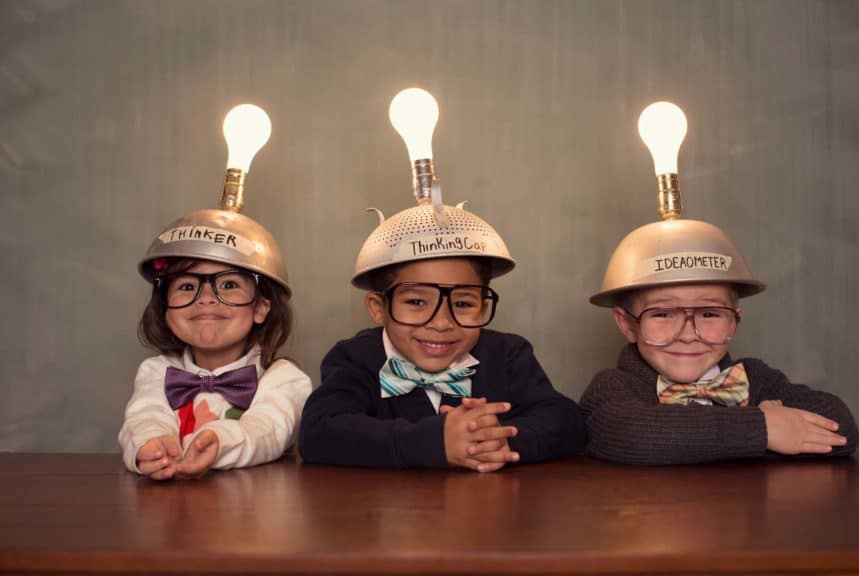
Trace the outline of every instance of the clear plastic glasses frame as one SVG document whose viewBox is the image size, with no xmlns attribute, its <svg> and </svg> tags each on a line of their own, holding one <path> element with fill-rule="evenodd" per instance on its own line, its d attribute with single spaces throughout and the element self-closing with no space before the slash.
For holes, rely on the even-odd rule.
<svg viewBox="0 0 859 576">
<path fill-rule="evenodd" d="M 691 319 L 693 330 L 700 341 L 708 344 L 717 345 L 725 344 L 731 340 L 741 318 L 739 312 L 734 308 L 714 306 L 705 307 L 675 307 L 665 308 L 657 307 L 645 309 L 637 316 L 626 310 L 623 312 L 638 324 L 640 334 L 645 343 L 654 346 L 666 346 L 676 341 L 685 328 L 687 322 Z"/>
</svg>

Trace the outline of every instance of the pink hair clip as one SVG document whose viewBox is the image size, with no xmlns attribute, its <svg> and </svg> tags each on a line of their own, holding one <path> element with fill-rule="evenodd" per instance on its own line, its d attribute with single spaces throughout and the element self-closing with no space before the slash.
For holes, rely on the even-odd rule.
<svg viewBox="0 0 859 576">
<path fill-rule="evenodd" d="M 160 258 L 153 261 L 153 269 L 157 271 L 163 270 L 167 268 L 168 264 L 167 259 L 163 258 Z"/>
</svg>

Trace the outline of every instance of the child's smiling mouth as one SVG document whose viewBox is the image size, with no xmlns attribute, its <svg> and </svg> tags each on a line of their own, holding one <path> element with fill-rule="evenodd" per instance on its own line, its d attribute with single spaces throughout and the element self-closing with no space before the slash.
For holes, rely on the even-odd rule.
<svg viewBox="0 0 859 576">
<path fill-rule="evenodd" d="M 191 317 L 191 320 L 221 320 L 225 318 L 224 316 L 218 314 L 210 313 L 203 313 Z"/>
<path fill-rule="evenodd" d="M 447 353 L 455 346 L 456 342 L 454 341 L 447 341 L 439 342 L 419 339 L 415 339 L 425 353 L 432 356 L 441 356 Z"/>
</svg>

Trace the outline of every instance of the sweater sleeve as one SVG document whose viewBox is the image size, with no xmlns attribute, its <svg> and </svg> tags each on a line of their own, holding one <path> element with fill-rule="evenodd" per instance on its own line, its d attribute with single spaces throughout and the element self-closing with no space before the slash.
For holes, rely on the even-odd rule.
<svg viewBox="0 0 859 576">
<path fill-rule="evenodd" d="M 829 454 L 815 455 L 817 457 L 835 457 L 849 455 L 855 451 L 857 444 L 857 426 L 849 409 L 843 401 L 831 393 L 814 390 L 804 385 L 791 383 L 784 373 L 769 366 L 761 360 L 746 358 L 742 360 L 750 380 L 759 382 L 761 387 L 759 401 L 770 400 L 781 400 L 784 406 L 800 409 L 819 414 L 839 424 L 838 434 L 846 437 L 847 441 L 844 446 L 835 446 Z"/>
<path fill-rule="evenodd" d="M 511 385 L 511 412 L 499 417 L 501 424 L 517 426 L 518 434 L 509 441 L 510 448 L 519 453 L 522 463 L 565 457 L 583 453 L 586 445 L 587 433 L 583 415 L 575 402 L 555 390 L 536 358 L 531 345 L 524 339 L 516 337 L 515 344 L 507 350 L 506 364 Z"/>
<path fill-rule="evenodd" d="M 214 431 L 219 439 L 219 453 L 213 466 L 216 470 L 251 466 L 271 461 L 280 457 L 288 447 L 294 443 L 302 409 L 312 389 L 310 378 L 289 361 L 279 359 L 269 367 L 260 378 L 252 403 L 239 419 L 218 419 L 200 426 L 184 444 L 189 447 L 196 436 L 206 429 Z"/>
<path fill-rule="evenodd" d="M 168 363 L 162 355 L 143 360 L 135 377 L 133 393 L 126 406 L 124 423 L 117 437 L 122 450 L 123 461 L 128 470 L 140 473 L 136 465 L 136 456 L 139 450 L 148 440 L 161 436 L 174 436 L 178 442 L 179 426 L 178 419 L 168 403 L 164 390 L 164 378 Z"/>
<path fill-rule="evenodd" d="M 308 400 L 303 414 L 299 437 L 299 452 L 305 461 L 328 464 L 375 467 L 444 467 L 448 465 L 444 449 L 444 417 L 440 415 L 427 416 L 415 422 L 402 418 L 384 419 L 375 416 L 379 392 L 378 376 L 340 343 L 327 354 L 321 365 L 321 383 Z"/>
<path fill-rule="evenodd" d="M 586 417 L 589 434 L 588 453 L 598 458 L 629 464 L 679 464 L 712 461 L 723 459 L 761 457 L 766 454 L 767 435 L 764 414 L 756 407 L 737 407 L 725 408 L 696 405 L 663 405 L 642 396 L 641 385 L 632 375 L 617 369 L 610 369 L 597 374 L 581 398 L 581 405 Z"/>
</svg>

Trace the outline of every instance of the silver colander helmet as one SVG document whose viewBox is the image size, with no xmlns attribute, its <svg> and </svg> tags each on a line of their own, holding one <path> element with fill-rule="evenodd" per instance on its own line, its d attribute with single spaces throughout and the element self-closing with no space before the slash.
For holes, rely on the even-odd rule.
<svg viewBox="0 0 859 576">
<path fill-rule="evenodd" d="M 439 182 L 436 177 L 431 148 L 432 134 L 438 119 L 438 104 L 430 93 L 420 88 L 407 88 L 396 95 L 389 106 L 389 119 L 406 144 L 412 166 L 413 193 L 419 205 L 399 212 L 388 219 L 377 209 L 373 209 L 380 217 L 379 225 L 368 237 L 359 251 L 352 280 L 353 286 L 373 291 L 373 272 L 394 265 L 423 260 L 454 257 L 479 258 L 489 263 L 490 276 L 494 278 L 509 272 L 515 265 L 504 242 L 498 233 L 482 219 L 464 209 L 465 201 L 453 207 L 444 205 Z"/>
<path fill-rule="evenodd" d="M 372 290 L 372 272 L 388 266 L 426 259 L 449 257 L 469 257 L 484 258 L 490 263 L 491 277 L 495 278 L 512 270 L 515 264 L 502 238 L 492 227 L 479 217 L 464 209 L 464 201 L 455 207 L 436 205 L 428 202 L 399 212 L 386 220 L 379 211 L 380 224 L 365 241 L 357 257 L 352 283 L 355 287 Z M 438 210 L 444 210 L 440 216 Z"/>
<path fill-rule="evenodd" d="M 765 290 L 765 284 L 754 278 L 740 252 L 726 234 L 716 226 L 702 221 L 682 219 L 670 219 L 641 226 L 628 234 L 616 248 L 607 266 L 601 290 L 589 299 L 592 304 L 609 307 L 618 306 L 623 293 L 630 290 L 663 286 L 706 282 L 731 284 L 736 288 L 740 297 L 749 296 Z"/>
<path fill-rule="evenodd" d="M 233 265 L 262 274 L 279 284 L 290 294 L 287 271 L 280 249 L 271 234 L 261 225 L 254 220 L 235 211 L 210 209 L 188 213 L 170 224 L 155 238 L 138 266 L 140 274 L 151 283 L 157 273 L 152 264 L 156 259 L 172 257 L 203 259 Z"/>
</svg>

